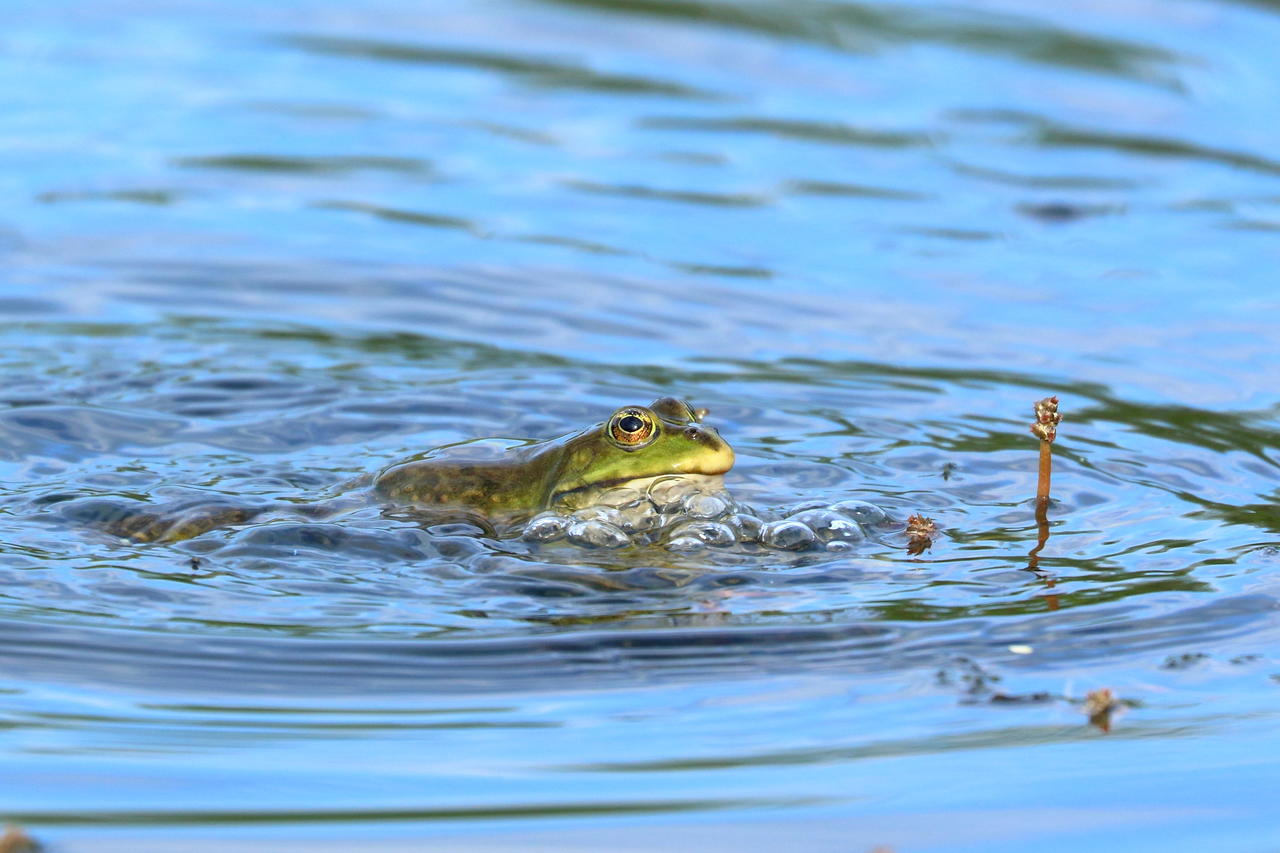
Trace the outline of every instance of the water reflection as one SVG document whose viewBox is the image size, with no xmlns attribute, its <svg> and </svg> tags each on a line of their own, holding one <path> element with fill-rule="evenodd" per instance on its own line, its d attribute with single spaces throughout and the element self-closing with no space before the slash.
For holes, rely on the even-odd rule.
<svg viewBox="0 0 1280 853">
<path fill-rule="evenodd" d="M 606 92 L 612 94 L 655 95 L 701 99 L 718 97 L 713 93 L 677 83 L 627 74 L 602 73 L 587 68 L 546 59 L 523 58 L 507 52 L 491 52 L 472 49 L 452 48 L 348 38 L 297 35 L 284 39 L 285 43 L 311 53 L 385 62 L 480 69 L 519 77 L 536 86 Z"/>
<path fill-rule="evenodd" d="M 926 43 L 935 42 L 980 53 L 1070 68 L 1081 68 L 1163 85 L 1176 85 L 1167 67 L 1177 64 L 1178 56 L 1149 45 L 1046 25 L 1033 18 L 975 9 L 910 6 L 899 9 L 886 4 L 797 2 L 766 2 L 747 5 L 699 0 L 628 0 L 622 3 L 606 3 L 599 0 L 548 0 L 557 3 L 607 12 L 668 18 L 697 26 L 742 29 L 859 53 L 902 42 Z"/>
</svg>

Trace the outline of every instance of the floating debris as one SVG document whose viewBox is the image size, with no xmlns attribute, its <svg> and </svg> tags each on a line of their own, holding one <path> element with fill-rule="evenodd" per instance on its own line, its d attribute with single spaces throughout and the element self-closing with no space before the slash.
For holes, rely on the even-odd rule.
<svg viewBox="0 0 1280 853">
<path fill-rule="evenodd" d="M 966 656 L 960 655 L 954 657 L 944 666 L 936 671 L 935 680 L 939 686 L 959 686 L 966 700 L 971 701 L 987 697 L 995 691 L 994 685 L 1002 680 L 1001 676 L 991 671 L 975 660 Z"/>
<path fill-rule="evenodd" d="M 1000 705 L 1011 704 L 1042 704 L 1054 701 L 1057 697 L 1047 691 L 1039 691 L 1021 694 L 1014 694 L 998 691 L 989 696 L 988 703 Z"/>
<path fill-rule="evenodd" d="M 1109 688 L 1101 688 L 1087 693 L 1083 705 L 1083 710 L 1087 715 L 1090 723 L 1105 733 L 1110 731 L 1112 722 L 1112 715 L 1121 705 Z"/>
<path fill-rule="evenodd" d="M 906 531 L 908 538 L 907 550 L 910 555 L 917 556 L 930 548 L 937 533 L 937 527 L 935 521 L 918 513 L 912 515 L 908 518 Z"/>
<path fill-rule="evenodd" d="M 41 845 L 29 836 L 21 827 L 14 825 L 8 825 L 0 839 L 0 853 L 36 853 L 41 849 Z"/>
<path fill-rule="evenodd" d="M 1172 670 L 1178 670 L 1190 668 L 1208 659 L 1209 655 L 1204 653 L 1194 652 L 1168 656 L 1161 665 L 1161 669 Z"/>
<path fill-rule="evenodd" d="M 1105 206 L 1091 205 L 1085 205 L 1062 201 L 1054 201 L 1043 203 L 1030 203 L 1018 205 L 1017 211 L 1022 214 L 1045 223 L 1058 224 L 1073 222 L 1088 216 L 1096 216 L 1105 214 L 1114 210 Z"/>
</svg>

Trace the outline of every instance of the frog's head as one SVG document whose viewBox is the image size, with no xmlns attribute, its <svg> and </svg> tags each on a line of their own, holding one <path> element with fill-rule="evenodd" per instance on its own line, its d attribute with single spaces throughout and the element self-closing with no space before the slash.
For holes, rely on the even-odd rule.
<svg viewBox="0 0 1280 853">
<path fill-rule="evenodd" d="M 695 411 L 686 402 L 665 396 L 649 406 L 627 406 L 617 410 L 607 421 L 573 438 L 564 449 L 564 457 L 554 489 L 556 495 L 588 489 L 607 488 L 634 480 L 676 474 L 721 475 L 731 469 L 735 459 L 734 452 L 714 428 L 700 423 L 705 411 Z"/>
</svg>

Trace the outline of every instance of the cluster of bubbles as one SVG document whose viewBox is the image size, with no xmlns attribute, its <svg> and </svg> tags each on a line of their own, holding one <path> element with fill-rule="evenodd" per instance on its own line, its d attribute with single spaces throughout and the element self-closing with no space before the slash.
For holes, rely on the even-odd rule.
<svg viewBox="0 0 1280 853">
<path fill-rule="evenodd" d="M 672 477 L 656 481 L 645 489 L 619 488 L 606 492 L 585 509 L 553 509 L 532 517 L 523 530 L 523 538 L 534 543 L 566 540 L 574 544 L 600 548 L 620 548 L 631 544 L 660 543 L 673 552 L 695 552 L 706 548 L 727 547 L 743 543 L 774 549 L 796 551 L 816 549 L 847 552 L 868 538 L 867 529 L 889 521 L 884 510 L 866 501 L 846 500 L 831 504 L 813 502 L 793 507 L 777 519 L 764 519 L 748 506 L 739 503 L 718 484 L 709 485 L 694 478 Z"/>
</svg>

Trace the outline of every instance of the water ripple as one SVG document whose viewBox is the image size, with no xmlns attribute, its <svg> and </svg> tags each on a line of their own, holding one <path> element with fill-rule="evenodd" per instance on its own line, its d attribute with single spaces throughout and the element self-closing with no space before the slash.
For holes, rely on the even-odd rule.
<svg viewBox="0 0 1280 853">
<path fill-rule="evenodd" d="M 293 35 L 282 38 L 284 43 L 310 53 L 394 63 L 479 69 L 519 77 L 536 86 L 606 92 L 610 94 L 644 95 L 699 99 L 716 99 L 715 93 L 696 87 L 636 74 L 608 73 L 546 58 L 522 57 L 507 51 L 486 51 L 472 48 L 444 47 L 332 36 Z"/>
<path fill-rule="evenodd" d="M 1047 25 L 1031 17 L 974 9 L 844 2 L 831 3 L 796 0 L 761 2 L 744 5 L 712 0 L 626 0 L 623 4 L 598 0 L 544 0 L 553 3 L 615 14 L 654 17 L 707 28 L 733 28 L 770 36 L 780 36 L 856 53 L 868 52 L 889 44 L 934 42 L 987 55 L 1001 55 L 1030 62 L 1104 73 L 1169 87 L 1178 85 L 1172 70 L 1183 61 L 1177 54 L 1148 44 Z"/>
</svg>

